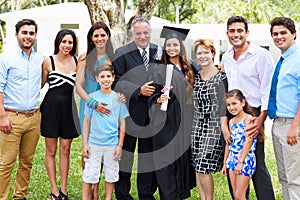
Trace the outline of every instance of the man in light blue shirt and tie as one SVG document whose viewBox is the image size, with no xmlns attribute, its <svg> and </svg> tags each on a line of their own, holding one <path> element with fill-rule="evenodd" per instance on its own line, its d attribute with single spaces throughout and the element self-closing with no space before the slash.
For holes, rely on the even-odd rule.
<svg viewBox="0 0 300 200">
<path fill-rule="evenodd" d="M 0 190 L 0 200 L 4 200 L 8 199 L 11 175 L 17 156 L 18 158 L 18 166 L 13 195 L 13 200 L 25 200 L 27 196 L 32 162 L 35 152 L 36 146 L 38 142 L 40 133 L 40 113 L 38 107 L 38 101 L 40 96 L 41 80 L 41 68 L 44 57 L 37 53 L 32 47 L 36 39 L 37 29 L 37 24 L 32 19 L 24 19 L 15 24 L 16 30 L 15 36 L 18 44 L 0 55 L 0 181 L 1 185 Z"/>
<path fill-rule="evenodd" d="M 299 199 L 300 195 L 300 139 L 299 135 L 300 117 L 300 52 L 300 47 L 295 43 L 296 35 L 296 28 L 294 23 L 290 18 L 282 17 L 276 17 L 271 22 L 271 27 L 270 31 L 275 45 L 278 47 L 282 54 L 278 62 L 272 78 L 272 83 L 268 108 L 268 115 L 273 120 L 272 134 L 274 150 L 276 158 L 279 181 L 280 181 L 282 188 L 283 200 L 294 200 Z"/>
</svg>

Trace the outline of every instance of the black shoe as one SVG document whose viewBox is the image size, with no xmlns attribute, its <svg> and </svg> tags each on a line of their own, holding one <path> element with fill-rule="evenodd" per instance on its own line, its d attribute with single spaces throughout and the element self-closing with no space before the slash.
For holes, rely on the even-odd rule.
<svg viewBox="0 0 300 200">
<path fill-rule="evenodd" d="M 52 193 L 50 195 L 50 199 L 53 200 L 62 200 L 60 195 L 57 196 Z M 26 200 L 26 199 L 25 198 L 25 200 Z"/>
<path fill-rule="evenodd" d="M 68 197 L 68 193 L 66 194 L 64 194 L 61 190 L 60 188 L 59 192 L 59 196 L 60 196 L 62 200 L 69 200 Z"/>
</svg>

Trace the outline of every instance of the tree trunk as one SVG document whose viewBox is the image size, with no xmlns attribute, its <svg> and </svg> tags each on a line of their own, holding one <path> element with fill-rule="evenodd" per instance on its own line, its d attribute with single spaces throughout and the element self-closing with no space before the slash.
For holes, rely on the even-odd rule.
<svg viewBox="0 0 300 200">
<path fill-rule="evenodd" d="M 125 16 L 126 0 L 84 0 L 84 2 L 87 6 L 90 15 L 91 23 L 93 23 L 100 20 L 106 23 L 109 27 L 111 31 L 112 35 L 112 41 L 115 49 L 123 45 L 130 40 L 129 35 L 130 25 L 132 21 L 135 17 L 144 17 L 150 19 L 153 14 L 154 10 L 157 0 L 144 0 L 140 1 L 138 7 L 137 5 L 136 12 L 130 18 L 129 22 L 125 25 Z"/>
<path fill-rule="evenodd" d="M 11 4 L 11 11 L 14 11 L 15 9 L 15 4 L 14 0 L 10 0 Z"/>
<path fill-rule="evenodd" d="M 4 35 L 3 30 L 1 24 L 0 25 L 0 39 L 2 42 L 2 47 L 3 49 L 3 45 L 5 41 L 4 40 Z"/>
</svg>

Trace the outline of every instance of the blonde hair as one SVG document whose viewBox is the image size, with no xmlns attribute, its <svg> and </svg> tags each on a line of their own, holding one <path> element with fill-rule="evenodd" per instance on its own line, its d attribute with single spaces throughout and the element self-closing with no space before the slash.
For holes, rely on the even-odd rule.
<svg viewBox="0 0 300 200">
<path fill-rule="evenodd" d="M 215 55 L 216 54 L 216 50 L 214 46 L 212 41 L 207 39 L 199 39 L 195 40 L 193 48 L 194 52 L 196 53 L 197 50 L 200 45 L 203 46 L 211 51 L 211 53 Z"/>
</svg>

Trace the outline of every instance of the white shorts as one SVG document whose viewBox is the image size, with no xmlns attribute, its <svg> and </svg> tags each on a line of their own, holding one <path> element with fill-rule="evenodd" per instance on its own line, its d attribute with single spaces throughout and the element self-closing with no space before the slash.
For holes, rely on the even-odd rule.
<svg viewBox="0 0 300 200">
<path fill-rule="evenodd" d="M 85 160 L 85 168 L 83 171 L 83 180 L 84 182 L 94 184 L 99 182 L 101 167 L 101 165 L 103 162 L 104 170 L 105 181 L 110 183 L 117 182 L 119 179 L 119 161 L 114 160 L 113 152 L 114 152 L 115 147 L 107 146 L 96 146 L 90 145 L 91 152 L 90 153 L 90 157 Z"/>
</svg>

